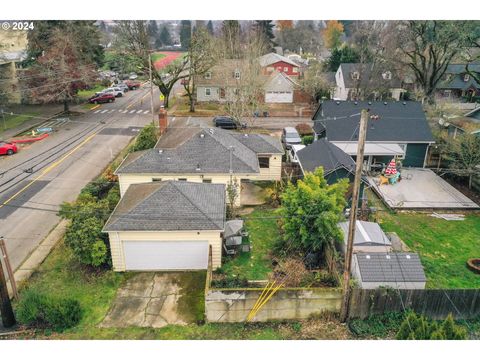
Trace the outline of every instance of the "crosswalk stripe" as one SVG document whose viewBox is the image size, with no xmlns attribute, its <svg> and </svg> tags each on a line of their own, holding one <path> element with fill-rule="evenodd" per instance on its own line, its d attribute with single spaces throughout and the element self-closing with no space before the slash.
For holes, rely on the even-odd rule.
<svg viewBox="0 0 480 360">
<path fill-rule="evenodd" d="M 108 112 L 111 113 L 115 112 L 115 109 L 113 109 Z"/>
<path fill-rule="evenodd" d="M 108 112 L 108 110 L 104 110 L 100 112 L 103 113 L 101 114 Z"/>
<path fill-rule="evenodd" d="M 149 110 L 146 110 L 142 113 L 147 114 L 149 113 Z"/>
<path fill-rule="evenodd" d="M 138 110 L 137 113 L 138 114 L 142 113 L 142 110 Z"/>
<path fill-rule="evenodd" d="M 129 113 L 131 114 L 135 112 L 137 110 L 131 110 Z"/>
<path fill-rule="evenodd" d="M 98 113 L 102 110 L 97 110 L 93 112 L 96 114 Z"/>
</svg>

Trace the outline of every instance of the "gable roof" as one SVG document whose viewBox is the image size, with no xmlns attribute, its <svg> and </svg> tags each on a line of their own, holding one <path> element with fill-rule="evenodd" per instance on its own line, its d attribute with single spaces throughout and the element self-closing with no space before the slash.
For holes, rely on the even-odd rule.
<svg viewBox="0 0 480 360">
<path fill-rule="evenodd" d="M 236 87 L 240 85 L 240 80 L 235 78 L 234 73 L 236 70 L 240 70 L 240 76 L 242 76 L 242 69 L 245 65 L 244 60 L 238 59 L 223 59 L 218 63 L 213 66 L 208 72 L 211 74 L 210 78 L 206 78 L 206 74 L 199 75 L 195 75 L 195 81 L 197 86 L 227 86 Z"/>
<path fill-rule="evenodd" d="M 419 256 L 415 253 L 389 252 L 391 253 L 356 253 L 355 255 L 362 282 L 395 282 L 399 283 L 412 282 L 426 282 L 426 277 Z"/>
<path fill-rule="evenodd" d="M 370 109 L 370 114 L 379 116 L 378 120 L 369 119 L 368 124 L 366 141 L 379 142 L 425 142 L 423 143 L 435 142 L 430 128 L 427 122 L 421 103 L 413 101 L 401 102 L 382 102 L 378 101 L 374 102 L 360 101 L 335 101 L 329 100 L 321 103 L 313 117 L 314 123 L 313 129 L 318 135 L 326 130 L 326 136 L 330 142 L 343 141 L 356 142 L 358 139 L 358 126 L 360 119 L 360 114 L 362 109 Z"/>
<path fill-rule="evenodd" d="M 130 185 L 126 192 L 109 218 L 103 229 L 104 232 L 113 231 L 165 231 L 188 230 L 223 230 L 225 219 L 225 184 L 217 184 L 194 183 L 178 181 L 169 181 L 165 182 L 156 182 Z"/>
<path fill-rule="evenodd" d="M 401 88 L 402 84 L 401 81 L 393 69 L 381 69 L 373 64 L 351 63 L 342 63 L 339 67 L 343 76 L 344 82 L 346 88 L 367 87 Z M 387 70 L 392 74 L 391 79 L 384 79 L 383 75 Z M 352 75 L 354 72 L 358 72 L 360 77 L 358 80 L 353 78 Z"/>
<path fill-rule="evenodd" d="M 297 152 L 297 157 L 301 165 L 302 171 L 307 172 L 305 171 L 313 172 L 318 167 L 322 166 L 324 170 L 324 175 L 327 175 L 332 172 L 341 168 L 344 168 L 348 171 L 353 173 L 355 170 L 355 163 L 351 157 L 335 145 L 323 138 L 316 141 Z"/>
<path fill-rule="evenodd" d="M 386 235 L 380 227 L 378 223 L 357 220 L 356 224 L 354 240 L 354 245 L 359 246 L 391 246 L 391 241 Z M 338 224 L 344 234 L 344 240 L 346 243 L 348 235 L 349 222 L 342 222 Z"/>
<path fill-rule="evenodd" d="M 174 128 L 170 129 L 168 136 L 161 137 L 153 149 L 129 154 L 116 171 L 115 174 L 136 173 L 161 173 L 181 174 L 230 173 L 230 167 L 233 173 L 259 173 L 259 167 L 257 153 L 272 154 L 282 154 L 280 140 L 263 135 L 249 134 L 247 139 L 241 134 L 216 128 L 208 129 L 197 127 L 193 127 L 187 131 Z"/>
<path fill-rule="evenodd" d="M 437 87 L 439 89 L 455 89 L 466 90 L 473 87 L 479 90 L 480 86 L 472 76 L 469 76 L 469 80 L 467 81 L 464 80 L 464 75 L 467 73 L 466 68 L 466 64 L 450 64 L 447 68 L 444 75 L 444 80 L 439 83 Z M 480 64 L 469 64 L 469 70 L 473 72 L 480 72 Z"/>
<path fill-rule="evenodd" d="M 276 53 L 269 53 L 264 55 L 259 58 L 260 65 L 263 67 L 279 62 L 284 62 L 289 64 L 297 67 L 300 66 L 290 59 L 284 56 L 280 55 Z"/>
<path fill-rule="evenodd" d="M 270 75 L 268 79 L 264 85 L 264 91 L 291 91 L 299 85 L 292 79 L 287 75 L 281 72 L 275 71 Z"/>
</svg>

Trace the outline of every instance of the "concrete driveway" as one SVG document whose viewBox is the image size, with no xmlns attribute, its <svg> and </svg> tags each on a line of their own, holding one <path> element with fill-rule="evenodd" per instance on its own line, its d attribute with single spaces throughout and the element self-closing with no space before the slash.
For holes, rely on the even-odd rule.
<svg viewBox="0 0 480 360">
<path fill-rule="evenodd" d="M 204 310 L 204 297 L 205 271 L 189 272 L 137 273 L 127 280 L 123 286 L 118 290 L 116 297 L 109 311 L 100 326 L 105 327 L 128 327 L 132 326 L 160 328 L 169 325 L 184 325 L 203 320 Z"/>
</svg>

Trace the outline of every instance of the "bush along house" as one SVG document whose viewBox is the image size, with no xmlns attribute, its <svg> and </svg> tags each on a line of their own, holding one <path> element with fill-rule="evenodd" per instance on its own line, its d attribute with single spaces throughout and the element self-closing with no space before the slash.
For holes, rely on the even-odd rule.
<svg viewBox="0 0 480 360">
<path fill-rule="evenodd" d="M 399 102 L 392 102 L 342 101 L 325 101 L 320 104 L 313 117 L 314 124 L 313 128 L 315 140 L 326 139 L 341 149 L 355 160 L 357 152 L 360 113 L 362 109 L 369 109 L 369 115 L 365 148 L 364 169 L 369 172 L 373 166 L 380 166 L 384 167 L 394 158 L 405 167 L 423 168 L 426 164 L 429 147 L 434 143 L 434 139 L 421 104 L 413 101 Z"/>
</svg>

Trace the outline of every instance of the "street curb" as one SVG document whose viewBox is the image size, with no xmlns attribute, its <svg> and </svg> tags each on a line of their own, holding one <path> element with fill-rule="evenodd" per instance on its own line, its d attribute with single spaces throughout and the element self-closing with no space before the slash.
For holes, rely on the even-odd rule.
<svg viewBox="0 0 480 360">
<path fill-rule="evenodd" d="M 42 264 L 53 248 L 64 235 L 68 224 L 68 220 L 61 220 L 36 248 L 31 253 L 27 258 L 14 273 L 14 277 L 18 288 L 22 286 L 25 281 L 28 280 L 38 267 Z M 11 295 L 12 291 L 10 283 L 8 283 L 8 289 Z"/>
</svg>

